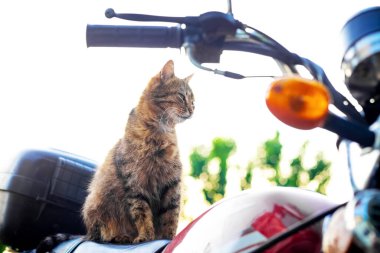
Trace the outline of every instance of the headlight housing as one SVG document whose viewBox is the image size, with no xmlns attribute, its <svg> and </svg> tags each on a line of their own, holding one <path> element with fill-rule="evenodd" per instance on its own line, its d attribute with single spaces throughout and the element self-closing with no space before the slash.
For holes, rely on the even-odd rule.
<svg viewBox="0 0 380 253">
<path fill-rule="evenodd" d="M 380 7 L 375 7 L 364 10 L 353 17 L 345 24 L 342 30 L 342 33 L 344 45 L 344 54 L 341 66 L 345 76 L 345 82 L 354 98 L 363 106 L 367 103 L 373 104 L 380 99 L 379 93 L 380 89 Z"/>
</svg>

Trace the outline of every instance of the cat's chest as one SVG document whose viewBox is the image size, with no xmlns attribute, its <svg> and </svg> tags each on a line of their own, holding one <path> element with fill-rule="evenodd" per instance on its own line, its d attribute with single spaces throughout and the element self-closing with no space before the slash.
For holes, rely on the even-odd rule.
<svg viewBox="0 0 380 253">
<path fill-rule="evenodd" d="M 158 159 L 149 159 L 144 165 L 146 167 L 139 167 L 142 169 L 138 171 L 140 180 L 141 186 L 157 197 L 164 187 L 172 182 L 180 179 L 181 175 L 182 168 L 181 164 L 179 160 L 170 160 L 170 161 Z"/>
<path fill-rule="evenodd" d="M 166 161 L 164 160 L 170 161 L 178 156 L 178 150 L 176 141 L 173 137 L 171 138 L 167 137 L 169 138 L 165 138 L 155 139 L 156 138 L 148 139 L 145 143 L 141 143 L 142 145 L 146 150 L 146 154 L 148 154 L 153 158 L 159 160 Z"/>
<path fill-rule="evenodd" d="M 150 159 L 143 164 L 139 173 L 143 173 L 147 183 L 154 183 L 159 184 L 164 182 L 174 180 L 172 179 L 180 177 L 181 173 L 181 169 L 182 167 L 179 159 L 173 159 L 169 160 L 163 159 Z"/>
<path fill-rule="evenodd" d="M 134 145 L 128 145 L 128 149 L 126 152 L 127 160 L 132 163 L 127 164 L 128 168 L 127 168 L 135 177 L 138 182 L 147 188 L 151 188 L 151 190 L 155 190 L 159 186 L 176 179 L 181 176 L 181 170 L 182 166 L 179 157 L 179 153 L 175 142 L 165 140 L 153 139 L 154 138 L 139 142 L 134 142 Z"/>
</svg>

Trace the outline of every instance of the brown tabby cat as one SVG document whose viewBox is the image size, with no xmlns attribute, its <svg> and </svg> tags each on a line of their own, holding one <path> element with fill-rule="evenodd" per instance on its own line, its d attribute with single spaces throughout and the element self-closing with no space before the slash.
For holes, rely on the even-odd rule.
<svg viewBox="0 0 380 253">
<path fill-rule="evenodd" d="M 160 73 L 152 78 L 144 91 L 136 108 L 130 113 L 124 137 L 118 141 L 108 154 L 103 165 L 97 170 L 89 187 L 89 194 L 84 204 L 82 213 L 87 230 L 87 239 L 96 241 L 120 243 L 137 243 L 149 240 L 160 239 L 170 239 L 176 234 L 180 205 L 181 163 L 179 157 L 175 128 L 176 124 L 191 117 L 194 109 L 194 96 L 188 84 L 191 77 L 180 79 L 174 75 L 174 63 L 170 60 L 165 64 Z"/>
</svg>

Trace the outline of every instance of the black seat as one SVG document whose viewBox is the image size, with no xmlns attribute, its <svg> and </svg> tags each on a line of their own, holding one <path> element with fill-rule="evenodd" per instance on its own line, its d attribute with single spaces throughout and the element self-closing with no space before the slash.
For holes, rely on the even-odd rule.
<svg viewBox="0 0 380 253">
<path fill-rule="evenodd" d="M 156 253 L 161 252 L 164 248 L 171 240 L 158 240 L 146 242 L 138 244 L 121 245 L 119 244 L 108 244 L 98 243 L 90 241 L 85 241 L 81 238 L 76 238 L 78 239 L 73 239 L 62 243 L 56 247 L 53 251 L 55 253 L 116 253 Z"/>
</svg>

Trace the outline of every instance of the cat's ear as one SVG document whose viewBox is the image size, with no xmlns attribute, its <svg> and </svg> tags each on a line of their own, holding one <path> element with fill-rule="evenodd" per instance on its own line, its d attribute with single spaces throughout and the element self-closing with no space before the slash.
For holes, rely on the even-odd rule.
<svg viewBox="0 0 380 253">
<path fill-rule="evenodd" d="M 186 83 L 189 83 L 192 78 L 194 74 L 192 74 L 187 77 L 183 79 Z"/>
<path fill-rule="evenodd" d="M 169 60 L 164 66 L 161 71 L 160 73 L 160 77 L 161 79 L 164 83 L 174 76 L 174 62 L 171 60 Z"/>
</svg>

